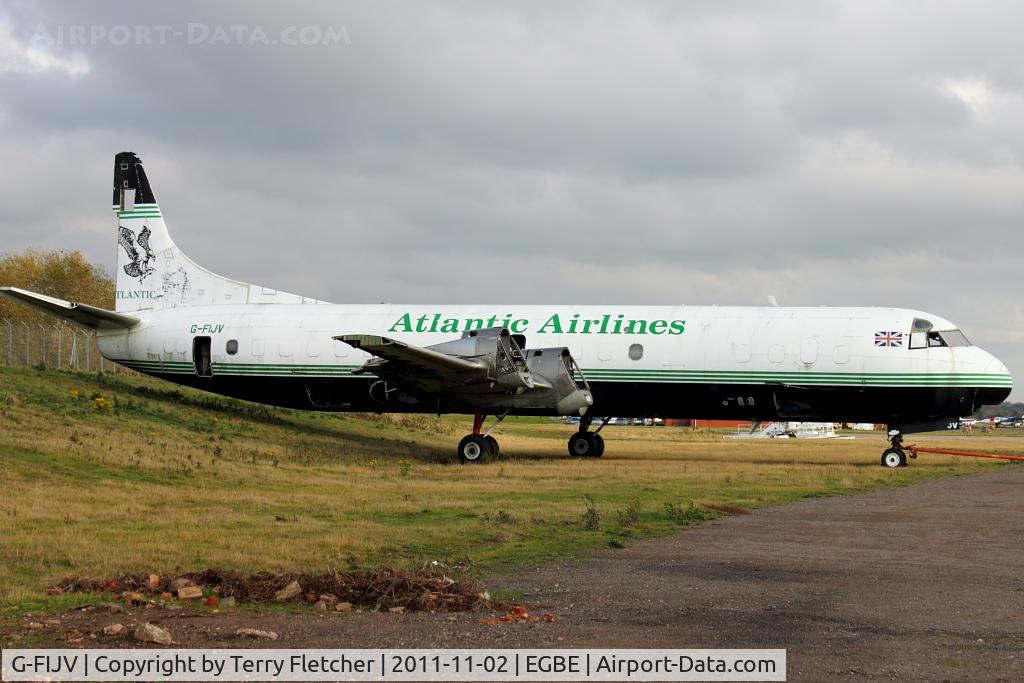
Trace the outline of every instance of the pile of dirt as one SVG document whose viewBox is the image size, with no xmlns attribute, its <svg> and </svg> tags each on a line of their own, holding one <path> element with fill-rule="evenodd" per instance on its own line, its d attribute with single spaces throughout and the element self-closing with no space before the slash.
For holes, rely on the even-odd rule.
<svg viewBox="0 0 1024 683">
<path fill-rule="evenodd" d="M 483 625 L 495 625 L 525 623 L 538 623 L 542 621 L 552 623 L 556 621 L 556 617 L 552 614 L 546 613 L 540 616 L 534 616 L 530 615 L 527 607 L 519 605 L 512 605 L 506 614 L 501 616 L 494 616 L 480 620 Z"/>
<path fill-rule="evenodd" d="M 325 595 L 360 608 L 378 610 L 401 608 L 407 611 L 448 612 L 493 609 L 500 608 L 477 583 L 464 578 L 452 578 L 442 572 L 430 571 L 408 572 L 387 568 L 341 572 L 333 570 L 318 574 L 261 572 L 247 575 L 233 570 L 211 568 L 203 571 L 168 575 L 144 574 L 127 575 L 111 579 L 69 576 L 44 589 L 47 594 L 79 592 L 92 593 L 136 593 L 155 596 L 176 594 L 182 585 L 194 585 L 203 589 L 204 594 L 235 598 L 239 602 L 301 602 L 316 603 Z"/>
</svg>

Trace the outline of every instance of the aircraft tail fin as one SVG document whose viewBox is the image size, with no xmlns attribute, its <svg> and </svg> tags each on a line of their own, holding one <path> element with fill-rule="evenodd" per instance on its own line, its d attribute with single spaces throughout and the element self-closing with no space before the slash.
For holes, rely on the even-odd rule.
<svg viewBox="0 0 1024 683">
<path fill-rule="evenodd" d="M 123 312 L 201 305 L 243 303 L 319 303 L 312 299 L 242 282 L 218 275 L 194 262 L 175 245 L 168 231 L 162 211 L 156 199 L 140 158 L 132 152 L 121 152 L 115 156 L 112 208 L 117 218 L 118 259 L 116 273 L 116 311 Z"/>
</svg>

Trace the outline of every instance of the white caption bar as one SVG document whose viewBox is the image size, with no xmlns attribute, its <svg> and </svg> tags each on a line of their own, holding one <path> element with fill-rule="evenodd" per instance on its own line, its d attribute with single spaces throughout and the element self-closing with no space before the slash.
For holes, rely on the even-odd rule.
<svg viewBox="0 0 1024 683">
<path fill-rule="evenodd" d="M 66 681 L 336 681 L 422 681 L 445 680 L 476 681 L 695 681 L 784 681 L 786 677 L 786 650 L 694 649 L 537 649 L 523 650 L 501 649 L 263 649 L 8 649 L 2 651 L 2 680 L 7 681 L 61 680 Z"/>
</svg>

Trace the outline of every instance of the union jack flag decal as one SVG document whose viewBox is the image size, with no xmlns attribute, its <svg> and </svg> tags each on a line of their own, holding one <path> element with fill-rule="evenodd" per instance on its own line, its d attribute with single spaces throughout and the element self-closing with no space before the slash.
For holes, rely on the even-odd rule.
<svg viewBox="0 0 1024 683">
<path fill-rule="evenodd" d="M 902 332 L 894 331 L 880 331 L 875 333 L 875 337 L 874 338 L 876 347 L 902 347 L 903 341 L 903 336 Z"/>
</svg>

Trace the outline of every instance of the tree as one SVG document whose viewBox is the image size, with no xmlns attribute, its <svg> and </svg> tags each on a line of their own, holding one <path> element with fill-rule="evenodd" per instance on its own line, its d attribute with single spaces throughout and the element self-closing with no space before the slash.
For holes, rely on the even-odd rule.
<svg viewBox="0 0 1024 683">
<path fill-rule="evenodd" d="M 79 251 L 46 251 L 30 249 L 0 256 L 0 285 L 10 285 L 68 300 L 85 303 L 113 310 L 115 301 L 115 284 L 102 266 L 89 263 Z M 28 307 L 4 298 L 0 300 L 0 317 L 31 324 L 39 322 L 53 323 L 54 319 Z"/>
</svg>

